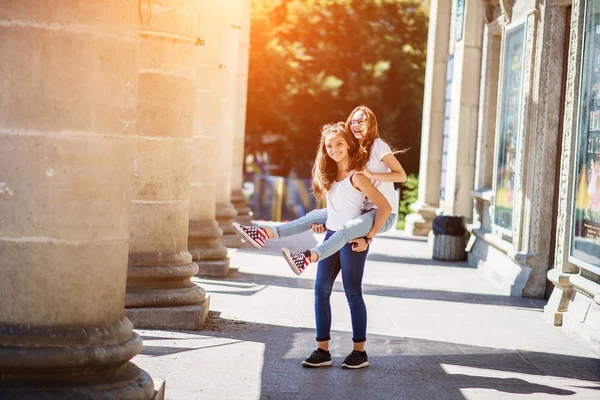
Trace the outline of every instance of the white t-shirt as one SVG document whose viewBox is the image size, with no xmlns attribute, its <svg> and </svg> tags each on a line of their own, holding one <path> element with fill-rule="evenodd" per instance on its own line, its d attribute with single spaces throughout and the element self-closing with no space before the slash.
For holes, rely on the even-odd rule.
<svg viewBox="0 0 600 400">
<path fill-rule="evenodd" d="M 388 173 L 392 170 L 381 160 L 387 155 L 392 153 L 391 149 L 382 139 L 378 138 L 373 143 L 370 154 L 370 158 L 366 164 L 366 169 L 373 173 Z M 373 185 L 381 192 L 391 205 L 392 209 L 391 213 L 396 214 L 398 213 L 398 204 L 399 200 L 396 191 L 395 191 L 393 182 L 385 182 L 377 180 L 372 180 Z M 370 201 L 367 197 L 362 207 L 364 211 L 376 208 L 375 204 Z"/>
<path fill-rule="evenodd" d="M 327 229 L 335 231 L 339 230 L 343 228 L 344 223 L 361 215 L 363 211 L 361 207 L 365 199 L 364 193 L 353 187 L 349 176 L 339 182 L 333 182 L 329 192 L 327 194 L 327 216 L 326 225 Z"/>
</svg>

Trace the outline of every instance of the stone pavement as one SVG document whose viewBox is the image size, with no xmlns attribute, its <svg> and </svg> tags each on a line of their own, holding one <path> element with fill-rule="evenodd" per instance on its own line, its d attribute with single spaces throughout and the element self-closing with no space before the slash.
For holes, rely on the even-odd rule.
<svg viewBox="0 0 600 400">
<path fill-rule="evenodd" d="M 600 355 L 563 329 L 552 326 L 543 311 L 545 301 L 506 297 L 465 263 L 438 262 L 431 260 L 426 240 L 396 232 L 378 235 L 372 244 L 364 279 L 363 289 L 368 311 L 368 339 L 366 347 L 371 366 L 361 370 L 341 370 L 340 364 L 352 347 L 350 317 L 341 282 L 337 282 L 332 296 L 333 332 L 330 346 L 334 367 L 315 369 L 302 368 L 299 363 L 315 349 L 312 287 L 316 271 L 315 263 L 299 278 L 294 275 L 279 254 L 282 245 L 301 251 L 320 240 L 321 236 L 308 233 L 276 242 L 272 241 L 260 252 L 249 246 L 231 252 L 231 265 L 238 269 L 225 279 L 195 279 L 211 296 L 211 311 L 204 329 L 198 332 L 138 331 L 144 338 L 144 350 L 132 360 L 156 379 L 166 379 L 166 398 L 171 400 L 206 399 L 478 399 L 600 399 Z"/>
</svg>

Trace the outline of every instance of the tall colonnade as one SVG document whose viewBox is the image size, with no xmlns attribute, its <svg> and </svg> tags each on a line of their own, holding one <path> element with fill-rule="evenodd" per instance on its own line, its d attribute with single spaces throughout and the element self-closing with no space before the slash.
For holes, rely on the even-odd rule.
<svg viewBox="0 0 600 400">
<path fill-rule="evenodd" d="M 0 234 L 0 375 L 0 398 L 152 398 L 155 390 L 150 376 L 129 361 L 142 350 L 142 341 L 133 328 L 200 329 L 209 310 L 210 298 L 191 278 L 197 276 L 226 276 L 230 266 L 223 232 L 238 214 L 249 215 L 245 203 L 238 198 L 242 165 L 239 147 L 243 149 L 248 58 L 249 0 L 184 1 L 172 0 L 83 2 L 46 2 L 41 6 L 2 0 L 0 10 Z"/>
</svg>

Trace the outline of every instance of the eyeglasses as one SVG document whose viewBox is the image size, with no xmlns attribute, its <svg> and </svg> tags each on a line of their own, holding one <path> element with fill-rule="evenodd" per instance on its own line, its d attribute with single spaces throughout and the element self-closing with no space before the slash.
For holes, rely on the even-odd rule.
<svg viewBox="0 0 600 400">
<path fill-rule="evenodd" d="M 366 119 L 361 119 L 359 120 L 357 119 L 353 119 L 350 121 L 350 125 L 358 124 L 361 125 L 364 123 L 365 123 Z"/>
</svg>

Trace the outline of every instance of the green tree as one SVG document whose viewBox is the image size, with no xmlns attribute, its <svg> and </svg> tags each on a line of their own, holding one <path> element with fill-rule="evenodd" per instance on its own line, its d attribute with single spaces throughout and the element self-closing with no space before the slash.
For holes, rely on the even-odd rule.
<svg viewBox="0 0 600 400">
<path fill-rule="evenodd" d="M 247 152 L 269 151 L 274 163 L 280 166 L 279 174 L 286 175 L 292 168 L 301 176 L 309 176 L 318 142 L 318 129 L 322 124 L 345 119 L 353 108 L 361 104 L 369 106 L 377 115 L 382 138 L 394 147 L 411 149 L 398 157 L 408 172 L 416 172 L 418 168 L 422 100 L 427 32 L 427 16 L 419 2 L 396 0 L 284 0 L 277 2 L 270 0 L 253 0 L 247 126 Z"/>
</svg>

